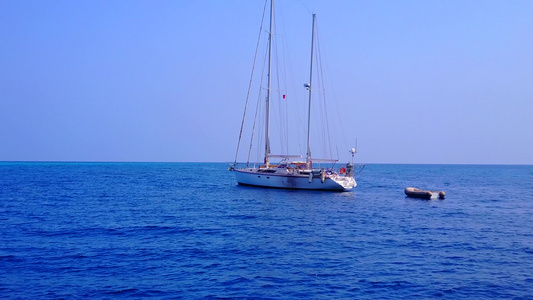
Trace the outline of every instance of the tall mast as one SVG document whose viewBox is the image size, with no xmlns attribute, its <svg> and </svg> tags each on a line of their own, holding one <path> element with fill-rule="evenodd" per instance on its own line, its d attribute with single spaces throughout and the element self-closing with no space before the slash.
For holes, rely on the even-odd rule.
<svg viewBox="0 0 533 300">
<path fill-rule="evenodd" d="M 311 47 L 311 54 L 310 73 L 310 77 L 309 82 L 306 86 L 309 91 L 308 123 L 307 134 L 307 146 L 306 163 L 309 168 L 310 165 L 311 157 L 310 140 L 311 118 L 311 114 L 312 92 L 312 86 L 313 70 L 314 48 L 315 28 L 315 24 L 316 14 L 313 14 L 312 34 Z"/>
<path fill-rule="evenodd" d="M 274 4 L 274 0 L 271 1 L 270 16 L 269 43 L 269 48 L 268 71 L 268 76 L 267 74 L 268 82 L 266 102 L 266 118 L 265 149 L 265 153 L 264 162 L 266 167 L 268 167 L 270 161 L 269 157 L 270 153 L 270 106 L 271 84 L 271 66 L 272 54 L 273 32 L 273 26 Z"/>
</svg>

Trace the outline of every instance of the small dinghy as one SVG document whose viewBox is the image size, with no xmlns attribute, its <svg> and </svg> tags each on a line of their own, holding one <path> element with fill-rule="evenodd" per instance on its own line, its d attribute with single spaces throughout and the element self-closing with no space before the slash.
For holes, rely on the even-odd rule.
<svg viewBox="0 0 533 300">
<path fill-rule="evenodd" d="M 444 199 L 445 195 L 445 191 L 435 191 L 421 190 L 417 188 L 412 187 L 409 187 L 405 188 L 405 193 L 408 197 L 415 198 L 430 199 L 434 199 L 438 198 L 440 199 Z"/>
</svg>

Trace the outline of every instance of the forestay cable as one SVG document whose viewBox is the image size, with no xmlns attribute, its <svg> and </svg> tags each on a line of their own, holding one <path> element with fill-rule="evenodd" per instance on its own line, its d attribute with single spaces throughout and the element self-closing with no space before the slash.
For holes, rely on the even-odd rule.
<svg viewBox="0 0 533 300">
<path fill-rule="evenodd" d="M 234 162 L 234 166 L 236 166 L 237 162 L 237 158 L 241 140 L 246 116 L 247 108 L 248 103 L 251 89 L 253 77 L 254 73 L 258 50 L 260 42 L 261 34 L 263 26 L 264 18 L 268 1 L 266 0 L 265 3 L 262 17 L 261 22 L 258 39 L 254 56 L 253 64 L 249 84 L 244 110 L 239 136 Z"/>
</svg>

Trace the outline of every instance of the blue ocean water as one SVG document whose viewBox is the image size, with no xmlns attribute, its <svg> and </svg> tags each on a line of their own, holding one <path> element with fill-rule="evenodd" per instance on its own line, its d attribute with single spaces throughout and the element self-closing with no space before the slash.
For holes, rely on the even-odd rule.
<svg viewBox="0 0 533 300">
<path fill-rule="evenodd" d="M 397 299 L 414 297 L 424 299 L 533 299 L 533 166 L 415 165 L 369 165 L 357 176 L 358 186 L 353 192 L 341 193 L 268 189 L 238 186 L 226 164 L 216 163 L 0 163 L 0 296 L 10 298 L 128 298 L 135 297 L 176 298 L 270 298 Z M 406 198 L 402 190 L 407 186 L 443 190 L 448 194 L 445 200 L 421 200 Z"/>
</svg>

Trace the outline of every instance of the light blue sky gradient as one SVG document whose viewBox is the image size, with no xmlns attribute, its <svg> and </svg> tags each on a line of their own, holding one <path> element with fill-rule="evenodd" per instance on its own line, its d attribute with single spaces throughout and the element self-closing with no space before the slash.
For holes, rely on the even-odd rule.
<svg viewBox="0 0 533 300">
<path fill-rule="evenodd" d="M 262 0 L 198 1 L 22 1 L 0 1 L 0 161 L 233 161 L 263 5 Z M 285 33 L 299 55 L 294 54 L 296 72 L 306 74 L 309 40 L 310 9 L 318 14 L 322 45 L 348 137 L 358 140 L 359 152 L 356 158 L 360 163 L 444 163 L 533 164 L 533 1 L 424 1 L 280 0 L 285 28 L 299 28 Z"/>
</svg>

